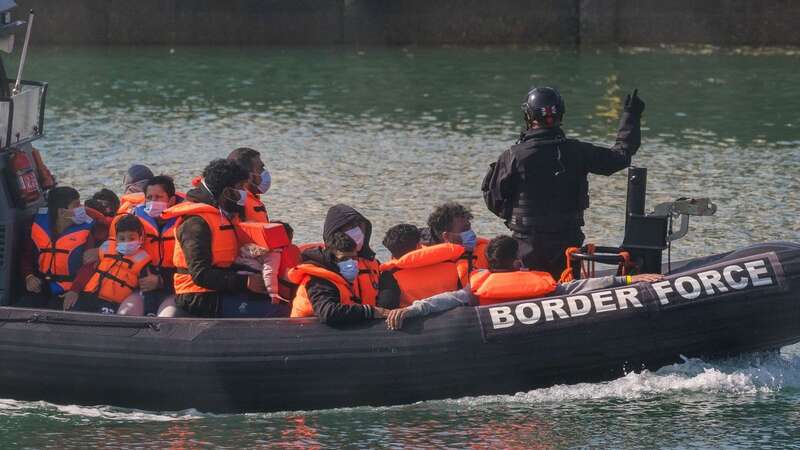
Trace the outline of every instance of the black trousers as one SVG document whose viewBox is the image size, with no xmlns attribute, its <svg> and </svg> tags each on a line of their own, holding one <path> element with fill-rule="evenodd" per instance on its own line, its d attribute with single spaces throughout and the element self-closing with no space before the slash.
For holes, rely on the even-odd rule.
<svg viewBox="0 0 800 450">
<path fill-rule="evenodd" d="M 549 272 L 557 281 L 566 266 L 565 250 L 570 247 L 580 247 L 583 243 L 585 236 L 579 227 L 556 233 L 534 233 L 528 234 L 514 233 L 513 237 L 519 242 L 519 255 L 524 267 L 533 270 Z"/>
</svg>

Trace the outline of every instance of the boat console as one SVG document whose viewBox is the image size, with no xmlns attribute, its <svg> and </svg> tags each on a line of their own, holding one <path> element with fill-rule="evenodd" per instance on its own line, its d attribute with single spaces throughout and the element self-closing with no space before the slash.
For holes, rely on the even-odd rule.
<svg viewBox="0 0 800 450">
<path fill-rule="evenodd" d="M 570 265 L 574 279 L 579 279 L 586 274 L 593 276 L 594 270 L 581 270 L 587 264 L 593 267 L 595 263 L 618 266 L 618 275 L 634 273 L 661 273 L 663 251 L 668 249 L 668 267 L 670 263 L 669 253 L 671 242 L 683 237 L 688 233 L 690 216 L 710 216 L 715 214 L 718 207 L 707 198 L 680 198 L 674 201 L 658 204 L 650 214 L 645 213 L 647 169 L 642 167 L 629 167 L 628 178 L 625 233 L 622 246 L 616 247 L 585 245 L 576 252 L 570 254 Z M 673 231 L 673 220 L 680 218 L 680 227 L 678 231 Z"/>
</svg>

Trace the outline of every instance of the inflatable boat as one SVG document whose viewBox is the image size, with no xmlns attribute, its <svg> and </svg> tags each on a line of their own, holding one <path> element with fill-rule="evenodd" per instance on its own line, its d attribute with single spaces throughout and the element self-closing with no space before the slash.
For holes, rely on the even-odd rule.
<svg viewBox="0 0 800 450">
<path fill-rule="evenodd" d="M 368 405 L 388 405 L 452 397 L 513 393 L 556 384 L 610 379 L 631 370 L 660 367 L 686 357 L 715 356 L 774 349 L 800 341 L 800 245 L 784 242 L 766 243 L 680 263 L 662 262 L 663 251 L 688 231 L 689 216 L 714 214 L 714 205 L 703 199 L 684 199 L 660 205 L 645 214 L 646 170 L 632 167 L 629 172 L 625 240 L 618 248 L 588 247 L 571 253 L 573 277 L 592 276 L 590 268 L 596 263 L 618 265 L 618 271 L 665 272 L 665 280 L 567 296 L 525 300 L 480 307 L 460 307 L 438 315 L 409 320 L 402 331 L 389 331 L 382 320 L 341 328 L 321 324 L 315 319 L 281 319 L 249 318 L 219 319 L 128 317 L 14 307 L 26 294 L 16 263 L 29 219 L 44 202 L 43 191 L 52 183 L 31 143 L 43 135 L 46 82 L 8 81 L 0 59 L 0 351 L 0 397 L 68 404 L 102 404 L 151 410 L 181 410 L 191 408 L 212 412 L 277 411 Z M 671 232 L 674 218 L 682 218 L 679 231 Z"/>
</svg>

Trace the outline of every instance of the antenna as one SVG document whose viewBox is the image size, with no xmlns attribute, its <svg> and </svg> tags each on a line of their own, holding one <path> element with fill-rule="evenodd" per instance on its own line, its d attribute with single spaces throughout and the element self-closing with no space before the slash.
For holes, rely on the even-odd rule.
<svg viewBox="0 0 800 450">
<path fill-rule="evenodd" d="M 20 91 L 22 75 L 23 70 L 26 59 L 30 36 L 34 18 L 34 11 L 31 9 L 29 12 L 27 27 L 26 33 L 19 66 L 16 80 L 15 85 L 13 89 L 12 94 L 18 94 Z"/>
</svg>

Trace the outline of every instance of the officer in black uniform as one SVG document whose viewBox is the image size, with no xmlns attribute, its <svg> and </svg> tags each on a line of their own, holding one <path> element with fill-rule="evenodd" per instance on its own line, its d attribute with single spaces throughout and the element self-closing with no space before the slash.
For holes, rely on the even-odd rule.
<svg viewBox="0 0 800 450">
<path fill-rule="evenodd" d="M 568 247 L 581 246 L 585 237 L 581 230 L 584 223 L 584 211 L 589 207 L 588 186 L 588 173 L 610 175 L 630 165 L 631 159 L 641 145 L 640 119 L 645 107 L 636 90 L 626 98 L 615 145 L 611 149 L 565 137 L 561 124 L 565 109 L 561 95 L 552 87 L 530 89 L 522 105 L 526 130 L 522 132 L 517 143 L 501 154 L 496 163 L 492 164 L 483 182 L 482 189 L 487 207 L 504 221 L 520 244 L 520 257 L 527 268 L 549 272 L 557 278 L 565 266 L 565 251 Z"/>
</svg>

